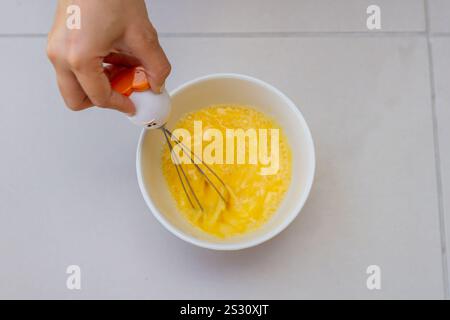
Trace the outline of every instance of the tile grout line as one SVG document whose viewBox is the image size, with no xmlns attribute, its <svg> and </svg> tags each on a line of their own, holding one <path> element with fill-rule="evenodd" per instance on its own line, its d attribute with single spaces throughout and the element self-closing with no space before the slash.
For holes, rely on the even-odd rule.
<svg viewBox="0 0 450 320">
<path fill-rule="evenodd" d="M 450 32 L 430 32 L 430 36 L 433 37 L 450 37 Z"/>
<path fill-rule="evenodd" d="M 440 153 L 438 123 L 437 117 L 436 102 L 435 80 L 434 73 L 434 65 L 431 39 L 430 38 L 430 28 L 429 13 L 428 0 L 424 0 L 425 17 L 426 25 L 428 59 L 430 83 L 431 107 L 433 130 L 433 137 L 436 173 L 436 182 L 438 206 L 441 248 L 444 288 L 444 298 L 448 300 L 450 296 L 449 287 L 449 280 L 446 241 L 446 232 L 443 200 L 442 177 Z"/>
<path fill-rule="evenodd" d="M 431 33 L 427 31 L 390 31 L 386 32 L 346 31 L 341 32 L 335 31 L 299 31 L 297 32 L 215 32 L 211 33 L 205 32 L 192 32 L 188 33 L 184 32 L 160 32 L 159 36 L 163 38 L 281 38 L 323 37 L 366 37 L 370 38 L 385 37 L 450 37 L 450 33 Z M 47 37 L 47 33 L 19 33 L 1 34 L 0 32 L 0 38 L 43 38 Z"/>
<path fill-rule="evenodd" d="M 45 38 L 49 35 L 46 33 L 34 33 L 36 34 L 30 33 L 18 33 L 16 34 L 12 33 L 10 34 L 0 34 L 0 38 Z"/>
<path fill-rule="evenodd" d="M 390 32 L 347 31 L 342 32 L 334 31 L 298 31 L 296 32 L 224 32 L 206 33 L 196 32 L 188 33 L 166 32 L 161 32 L 159 36 L 170 38 L 203 38 L 215 37 L 220 38 L 262 38 L 266 37 L 271 38 L 282 38 L 321 37 L 397 37 L 423 37 L 427 35 L 425 31 L 398 32 L 394 31 Z"/>
</svg>

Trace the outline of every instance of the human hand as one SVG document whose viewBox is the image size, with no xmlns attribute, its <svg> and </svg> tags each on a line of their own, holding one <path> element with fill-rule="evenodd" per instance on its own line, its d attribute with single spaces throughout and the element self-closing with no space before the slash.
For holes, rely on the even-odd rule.
<svg viewBox="0 0 450 320">
<path fill-rule="evenodd" d="M 158 94 L 161 90 L 165 81 L 171 70 L 170 64 L 164 52 L 159 43 L 157 33 L 148 18 L 146 6 L 144 0 L 59 0 L 54 24 L 48 38 L 47 54 L 54 67 L 56 72 L 59 89 L 68 107 L 76 111 L 83 110 L 94 105 L 100 107 L 111 108 L 131 115 L 135 113 L 135 108 L 131 100 L 111 89 L 109 77 L 122 67 L 143 65 L 152 90 Z M 66 27 L 67 7 L 72 4 L 77 4 L 81 10 L 81 28 L 71 30 Z M 104 63 L 111 64 L 105 67 Z"/>
</svg>

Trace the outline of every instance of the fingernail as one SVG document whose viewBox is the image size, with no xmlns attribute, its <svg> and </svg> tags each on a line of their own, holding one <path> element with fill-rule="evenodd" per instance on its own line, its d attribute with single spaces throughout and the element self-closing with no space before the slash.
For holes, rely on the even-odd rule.
<svg viewBox="0 0 450 320">
<path fill-rule="evenodd" d="M 128 116 L 131 117 L 135 115 L 137 110 L 136 111 L 136 107 L 133 103 L 133 107 L 131 112 L 127 113 Z"/>
<path fill-rule="evenodd" d="M 154 89 L 156 90 L 154 90 L 157 94 L 161 94 L 164 90 L 165 88 L 165 84 L 164 84 L 161 86 Z"/>
<path fill-rule="evenodd" d="M 128 116 L 131 117 L 135 115 L 137 110 L 136 111 L 136 107 L 134 107 L 132 111 L 128 113 Z"/>
</svg>

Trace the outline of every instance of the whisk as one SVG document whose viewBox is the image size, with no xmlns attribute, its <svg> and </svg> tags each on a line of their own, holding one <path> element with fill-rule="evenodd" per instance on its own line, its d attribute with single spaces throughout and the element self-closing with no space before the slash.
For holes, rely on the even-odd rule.
<svg viewBox="0 0 450 320">
<path fill-rule="evenodd" d="M 176 170 L 177 174 L 183 190 L 192 208 L 203 211 L 204 209 L 180 161 L 178 156 L 174 150 L 174 144 L 179 146 L 182 151 L 187 154 L 191 162 L 207 183 L 218 195 L 223 202 L 227 205 L 229 194 L 229 190 L 227 186 L 217 173 L 187 146 L 181 141 L 165 126 L 170 114 L 171 108 L 170 96 L 164 88 L 161 94 L 155 94 L 150 90 L 150 86 L 145 73 L 142 67 L 133 67 L 124 69 L 115 74 L 111 79 L 111 85 L 114 90 L 130 98 L 133 102 L 136 108 L 135 115 L 128 118 L 135 124 L 150 129 L 159 129 L 163 134 L 168 145 Z M 213 176 L 223 188 L 224 192 L 211 180 Z"/>
</svg>

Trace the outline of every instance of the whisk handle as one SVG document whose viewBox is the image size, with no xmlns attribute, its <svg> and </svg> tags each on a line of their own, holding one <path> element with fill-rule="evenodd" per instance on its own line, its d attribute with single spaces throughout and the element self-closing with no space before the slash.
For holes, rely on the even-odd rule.
<svg viewBox="0 0 450 320">
<path fill-rule="evenodd" d="M 171 104 L 169 95 L 165 89 L 164 89 L 162 93 L 156 94 L 149 90 L 141 92 L 134 92 L 130 97 L 136 107 L 136 111 L 135 115 L 129 118 L 130 121 L 139 126 L 144 126 L 148 128 L 158 128 L 164 125 L 167 121 L 169 117 L 171 108 Z"/>
<path fill-rule="evenodd" d="M 171 102 L 170 97 L 165 88 L 159 95 L 150 90 L 150 86 L 144 71 L 140 66 L 135 68 L 128 68 L 118 73 L 111 78 L 111 85 L 114 90 L 130 98 L 133 102 L 136 108 L 135 116 L 129 117 L 130 121 L 139 126 L 144 126 L 148 128 L 158 128 L 164 125 L 167 121 L 169 117 L 171 109 Z"/>
</svg>

